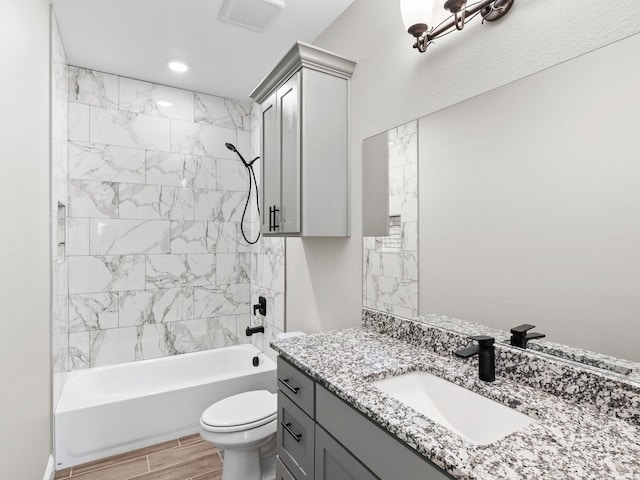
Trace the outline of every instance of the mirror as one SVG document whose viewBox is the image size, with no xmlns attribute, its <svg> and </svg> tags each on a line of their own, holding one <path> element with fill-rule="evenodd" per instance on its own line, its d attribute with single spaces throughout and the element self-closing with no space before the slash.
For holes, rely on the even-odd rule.
<svg viewBox="0 0 640 480">
<path fill-rule="evenodd" d="M 418 156 L 417 135 L 417 121 L 413 121 L 367 139 L 363 143 L 363 160 L 367 167 L 363 172 L 363 204 L 368 205 L 364 211 L 363 226 L 363 306 L 410 318 L 418 317 L 418 182 L 417 167 Z"/>
<path fill-rule="evenodd" d="M 547 338 L 530 342 L 528 347 L 616 371 L 630 379 L 639 370 L 640 354 L 640 217 L 637 210 L 640 203 L 640 119 L 635 108 L 640 102 L 640 62 L 633 53 L 640 49 L 640 34 L 423 117 L 418 120 L 419 210 L 419 313 L 429 320 L 431 312 L 466 320 L 497 331 L 508 341 L 510 328 L 528 322 Z M 372 238 L 365 236 L 364 267 L 365 289 L 364 306 L 392 312 L 392 308 L 372 302 L 368 280 L 377 265 L 371 262 Z M 363 172 L 369 167 L 363 156 Z"/>
</svg>

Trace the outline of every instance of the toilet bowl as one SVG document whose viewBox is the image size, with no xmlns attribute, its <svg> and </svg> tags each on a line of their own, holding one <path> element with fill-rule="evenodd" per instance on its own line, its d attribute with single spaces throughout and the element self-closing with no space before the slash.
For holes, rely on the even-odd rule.
<svg viewBox="0 0 640 480">
<path fill-rule="evenodd" d="M 223 451 L 224 459 L 222 480 L 271 480 L 275 478 L 275 461 L 277 418 L 277 395 L 266 390 L 256 390 L 242 393 L 225 398 L 213 404 L 204 411 L 200 420 L 200 434 L 202 438 Z"/>
</svg>

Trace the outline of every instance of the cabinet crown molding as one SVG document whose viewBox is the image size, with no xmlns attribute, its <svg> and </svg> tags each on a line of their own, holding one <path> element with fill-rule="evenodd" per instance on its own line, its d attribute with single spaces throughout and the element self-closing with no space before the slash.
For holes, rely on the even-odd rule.
<svg viewBox="0 0 640 480">
<path fill-rule="evenodd" d="M 302 67 L 313 69 L 347 79 L 351 77 L 357 63 L 323 49 L 301 42 L 296 43 L 269 74 L 263 79 L 255 89 L 251 92 L 250 97 L 257 102 L 261 103 L 298 70 Z"/>
</svg>

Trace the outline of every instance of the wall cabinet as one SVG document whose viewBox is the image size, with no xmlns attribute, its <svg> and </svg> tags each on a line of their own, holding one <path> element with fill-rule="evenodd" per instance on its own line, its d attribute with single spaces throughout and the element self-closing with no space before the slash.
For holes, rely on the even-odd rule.
<svg viewBox="0 0 640 480">
<path fill-rule="evenodd" d="M 451 476 L 411 450 L 333 394 L 281 358 L 278 358 L 278 418 L 276 480 L 395 480 L 400 478 L 404 480 L 451 480 Z"/>
<path fill-rule="evenodd" d="M 331 53 L 299 42 L 293 47 L 276 67 L 250 95 L 261 105 L 261 234 L 268 236 L 349 236 L 349 82 L 355 63 Z"/>
</svg>

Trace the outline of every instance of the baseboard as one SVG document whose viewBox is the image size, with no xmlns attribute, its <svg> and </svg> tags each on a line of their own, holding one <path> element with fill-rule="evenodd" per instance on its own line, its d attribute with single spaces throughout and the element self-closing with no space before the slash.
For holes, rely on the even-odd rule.
<svg viewBox="0 0 640 480">
<path fill-rule="evenodd" d="M 44 475 L 43 480 L 53 480 L 55 475 L 54 460 L 52 455 L 50 455 Z"/>
</svg>

